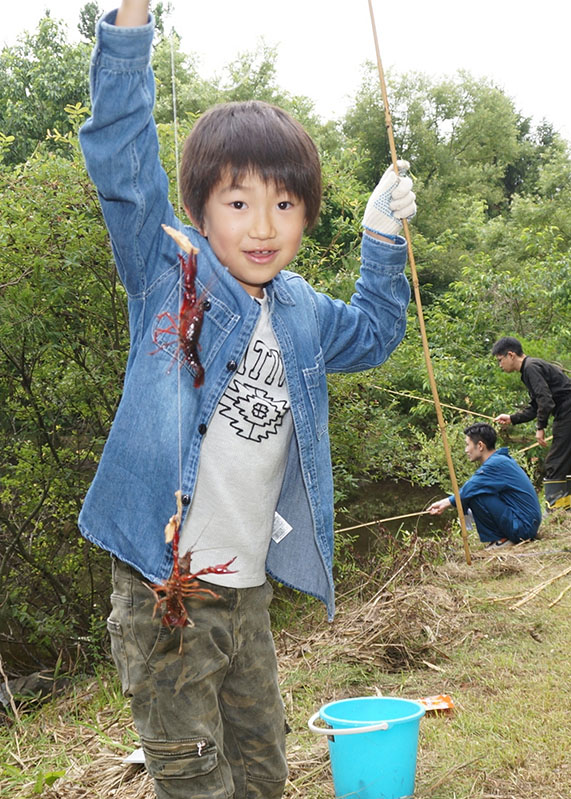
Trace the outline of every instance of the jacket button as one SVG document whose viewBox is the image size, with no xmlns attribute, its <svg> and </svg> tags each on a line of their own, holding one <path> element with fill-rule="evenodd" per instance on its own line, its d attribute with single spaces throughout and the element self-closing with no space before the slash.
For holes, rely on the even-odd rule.
<svg viewBox="0 0 571 799">
<path fill-rule="evenodd" d="M 237 365 L 236 361 L 232 360 L 230 360 L 227 364 L 227 370 L 232 372 L 237 370 Z"/>
<path fill-rule="evenodd" d="M 202 305 L 202 309 L 205 311 L 206 311 L 210 310 L 211 306 L 211 302 L 207 299 L 203 301 Z"/>
<path fill-rule="evenodd" d="M 190 495 L 186 494 L 185 494 L 181 496 L 181 501 L 184 506 L 188 506 L 190 503 Z"/>
<path fill-rule="evenodd" d="M 198 427 L 198 432 L 202 435 L 204 435 L 207 431 L 207 425 L 203 423 L 201 423 Z"/>
</svg>

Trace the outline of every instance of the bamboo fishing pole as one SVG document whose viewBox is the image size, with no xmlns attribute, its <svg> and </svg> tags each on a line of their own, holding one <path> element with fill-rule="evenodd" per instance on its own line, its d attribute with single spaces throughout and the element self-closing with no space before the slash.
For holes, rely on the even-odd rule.
<svg viewBox="0 0 571 799">
<path fill-rule="evenodd" d="M 439 427 L 441 434 L 461 528 L 465 556 L 467 564 L 471 565 L 471 558 L 465 519 L 453 463 L 446 433 L 445 422 L 443 416 L 429 350 L 416 267 L 409 228 L 407 220 L 402 219 L 403 229 L 407 243 L 407 247 L 415 299 L 425 361 L 436 412 Z M 397 155 L 394 138 L 387 91 L 382 64 L 372 1 L 368 0 L 382 96 L 386 126 L 392 162 L 395 171 L 398 175 Z"/>
<path fill-rule="evenodd" d="M 407 392 L 401 392 L 372 384 L 373 388 L 398 396 L 434 404 L 434 400 L 424 397 L 417 396 Z M 495 417 L 476 412 L 471 410 L 445 403 L 441 403 L 441 406 L 471 415 L 495 421 Z M 516 451 L 522 453 L 534 448 L 540 446 L 539 442 L 534 443 Z M 554 436 L 550 435 L 545 440 L 546 442 L 551 440 Z"/>
<path fill-rule="evenodd" d="M 409 398 L 428 403 L 434 404 L 434 400 L 427 398 L 417 396 L 409 393 L 401 392 L 378 386 L 373 384 L 373 388 L 392 394 Z M 441 403 L 441 406 L 459 411 L 471 415 L 476 416 L 494 421 L 494 417 L 449 404 L 445 403 Z"/>
<path fill-rule="evenodd" d="M 390 521 L 413 517 L 422 515 L 429 514 L 430 510 L 421 511 L 398 515 L 355 525 L 349 527 L 341 528 L 334 532 L 338 533 L 349 531 L 365 527 Z"/>
<path fill-rule="evenodd" d="M 520 453 L 525 452 L 538 446 L 541 446 L 539 442 L 536 442 L 532 444 L 516 451 Z M 554 437 L 551 435 L 552 436 L 548 436 L 545 440 L 546 442 L 551 440 Z"/>
</svg>

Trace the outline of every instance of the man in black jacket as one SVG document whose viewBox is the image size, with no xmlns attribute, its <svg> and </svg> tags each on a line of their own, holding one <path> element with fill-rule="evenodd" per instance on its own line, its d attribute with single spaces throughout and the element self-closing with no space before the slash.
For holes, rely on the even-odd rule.
<svg viewBox="0 0 571 799">
<path fill-rule="evenodd" d="M 492 352 L 504 372 L 520 372 L 521 379 L 529 391 L 530 403 L 520 411 L 512 414 L 502 413 L 493 420 L 503 425 L 523 423 L 537 418 L 536 441 L 543 447 L 547 446 L 545 431 L 549 416 L 553 413 L 553 423 L 552 428 L 553 442 L 545 462 L 545 473 L 544 486 L 546 503 L 549 509 L 560 508 L 570 508 L 569 482 L 571 481 L 571 381 L 560 368 L 541 359 L 525 356 L 520 341 L 512 337 L 502 337 L 493 345 Z"/>
</svg>

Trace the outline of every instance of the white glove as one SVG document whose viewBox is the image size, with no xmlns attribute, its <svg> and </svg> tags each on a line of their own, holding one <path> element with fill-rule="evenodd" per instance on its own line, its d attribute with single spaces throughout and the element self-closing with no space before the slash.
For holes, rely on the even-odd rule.
<svg viewBox="0 0 571 799">
<path fill-rule="evenodd" d="M 397 163 L 399 174 L 397 175 L 392 165 L 384 173 L 368 201 L 362 223 L 363 227 L 377 234 L 391 236 L 397 234 L 401 227 L 403 218 L 410 219 L 416 214 L 415 194 L 412 190 L 412 179 L 404 175 L 410 166 L 408 162 L 400 159 Z"/>
</svg>

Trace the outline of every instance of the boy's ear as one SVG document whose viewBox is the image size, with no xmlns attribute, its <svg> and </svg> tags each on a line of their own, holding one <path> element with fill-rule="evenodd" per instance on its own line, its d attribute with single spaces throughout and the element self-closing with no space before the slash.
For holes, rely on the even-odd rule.
<svg viewBox="0 0 571 799">
<path fill-rule="evenodd" d="M 192 215 L 188 207 L 184 204 L 184 210 L 191 223 L 198 231 L 202 235 L 206 237 L 206 233 L 204 227 L 199 225 Z"/>
</svg>

